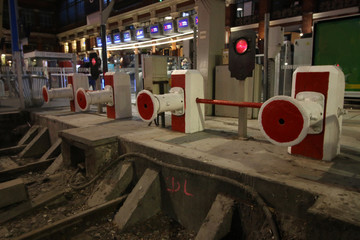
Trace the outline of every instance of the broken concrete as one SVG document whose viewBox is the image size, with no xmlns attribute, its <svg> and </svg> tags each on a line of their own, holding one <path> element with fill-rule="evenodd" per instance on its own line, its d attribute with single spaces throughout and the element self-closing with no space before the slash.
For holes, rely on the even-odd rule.
<svg viewBox="0 0 360 240">
<path fill-rule="evenodd" d="M 150 169 L 146 169 L 143 175 L 125 201 L 123 205 L 116 214 L 114 218 L 114 222 L 120 230 L 122 230 L 139 222 L 144 221 L 149 218 L 155 215 L 161 211 L 161 190 L 160 185 L 159 174 L 157 171 Z"/>
<path fill-rule="evenodd" d="M 49 133 L 47 128 L 41 128 L 38 133 L 30 143 L 26 146 L 24 150 L 19 153 L 18 157 L 21 158 L 34 157 L 38 157 L 45 153 L 48 149 L 50 145 Z"/>
<path fill-rule="evenodd" d="M 197 235 L 195 240 L 218 240 L 224 237 L 230 232 L 232 220 L 234 204 L 235 204 L 235 200 L 221 194 L 218 194 L 214 202 Z"/>
<path fill-rule="evenodd" d="M 28 195 L 26 189 L 23 179 L 19 178 L 13 180 L 2 183 L 0 183 L 0 208 L 13 204 L 24 201 L 28 199 Z"/>
<path fill-rule="evenodd" d="M 93 207 L 105 203 L 105 202 L 116 198 L 122 195 L 132 182 L 133 178 L 133 169 L 131 163 L 125 163 L 118 166 L 111 174 L 107 174 L 104 179 L 99 183 L 88 200 L 88 206 Z"/>
</svg>

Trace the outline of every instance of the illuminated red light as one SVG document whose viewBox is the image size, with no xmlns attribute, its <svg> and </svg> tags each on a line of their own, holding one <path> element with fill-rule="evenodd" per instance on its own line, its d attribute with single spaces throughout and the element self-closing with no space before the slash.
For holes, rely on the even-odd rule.
<svg viewBox="0 0 360 240">
<path fill-rule="evenodd" d="M 91 60 L 92 65 L 95 66 L 96 64 L 96 60 L 97 59 L 93 58 Z"/>
<path fill-rule="evenodd" d="M 237 40 L 237 41 L 235 45 L 236 52 L 239 54 L 243 54 L 247 51 L 248 47 L 248 42 L 244 39 L 241 39 Z"/>
</svg>

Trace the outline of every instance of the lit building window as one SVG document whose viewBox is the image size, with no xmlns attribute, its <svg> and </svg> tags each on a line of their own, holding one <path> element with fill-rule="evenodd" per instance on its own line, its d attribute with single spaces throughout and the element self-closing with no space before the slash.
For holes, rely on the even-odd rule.
<svg viewBox="0 0 360 240">
<path fill-rule="evenodd" d="M 86 51 L 86 40 L 87 39 L 83 38 L 81 40 L 81 51 Z"/>
<path fill-rule="evenodd" d="M 77 50 L 77 44 L 76 40 L 73 40 L 72 43 L 72 48 L 73 52 L 76 52 Z"/>
<path fill-rule="evenodd" d="M 64 51 L 65 53 L 69 53 L 69 45 L 70 44 L 66 43 L 64 45 Z"/>
</svg>

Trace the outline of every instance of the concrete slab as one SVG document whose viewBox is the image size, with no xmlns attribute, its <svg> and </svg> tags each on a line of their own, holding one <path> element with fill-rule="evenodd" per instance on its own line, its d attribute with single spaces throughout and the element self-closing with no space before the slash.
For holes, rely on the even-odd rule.
<svg viewBox="0 0 360 240">
<path fill-rule="evenodd" d="M 197 235 L 195 240 L 218 240 L 224 237 L 230 232 L 233 212 L 233 209 L 235 204 L 235 200 L 221 194 L 218 194 L 214 202 Z"/>
<path fill-rule="evenodd" d="M 118 154 L 129 152 L 140 152 L 153 157 L 164 163 L 188 168 L 231 179 L 252 187 L 261 195 L 269 206 L 276 210 L 277 214 L 285 214 L 314 221 L 314 215 L 324 223 L 338 222 L 360 229 L 360 146 L 359 142 L 360 130 L 360 121 L 352 120 L 360 111 L 349 116 L 345 116 L 341 141 L 341 154 L 331 162 L 325 162 L 289 155 L 286 147 L 275 146 L 266 141 L 259 131 L 257 120 L 248 121 L 248 141 L 242 141 L 237 138 L 237 119 L 213 117 L 206 117 L 205 132 L 188 135 L 152 126 L 148 127 L 147 123 L 140 122 L 136 116 L 131 120 L 118 121 L 110 121 L 103 116 L 87 114 L 80 116 L 81 122 L 81 128 L 65 130 L 61 135 L 64 139 L 75 146 L 90 150 L 99 144 L 108 143 L 118 138 Z M 163 200 L 168 202 L 168 211 L 181 223 L 186 227 L 196 231 L 200 228 L 202 221 L 206 216 L 216 195 L 220 192 L 227 192 L 243 198 L 244 194 L 229 184 L 182 172 L 178 173 L 163 166 L 160 178 L 165 190 L 162 194 Z M 75 128 L 79 123 L 76 115 L 63 114 L 56 120 Z M 136 162 L 136 177 L 150 165 L 145 160 Z M 172 191 L 171 179 L 175 179 L 174 184 L 181 183 L 181 191 L 176 192 Z M 49 118 L 56 119 L 53 115 L 44 114 L 36 117 L 43 122 L 47 122 Z M 187 191 L 183 188 L 187 182 Z M 185 194 L 190 192 L 193 196 Z M 324 227 L 323 233 L 327 232 Z M 308 226 L 314 223 L 310 222 Z"/>
<path fill-rule="evenodd" d="M 144 221 L 160 212 L 161 208 L 161 195 L 159 175 L 157 171 L 151 169 L 147 169 L 125 201 L 123 205 L 116 214 L 114 218 L 114 222 L 119 229 L 122 230 L 135 224 Z"/>
<path fill-rule="evenodd" d="M 136 122 L 129 120 L 118 120 L 107 123 L 107 119 L 103 125 L 68 129 L 60 132 L 59 135 L 63 140 L 62 151 L 65 166 L 76 165 L 79 161 L 84 162 L 87 176 L 94 176 L 99 170 L 104 165 L 117 157 L 119 148 L 118 143 L 118 136 L 129 132 L 137 131 L 138 129 L 145 128 L 141 122 Z M 98 116 L 88 115 L 97 119 Z M 88 117 L 89 121 L 92 122 L 91 117 Z M 74 152 L 77 152 L 76 157 L 74 157 Z"/>
<path fill-rule="evenodd" d="M 116 198 L 121 196 L 129 186 L 133 179 L 133 169 L 131 163 L 125 163 L 120 165 L 116 168 L 111 173 L 106 175 L 104 179 L 98 184 L 92 194 L 89 198 L 87 202 L 88 206 L 93 207 L 105 203 L 105 202 Z"/>
<path fill-rule="evenodd" d="M 11 180 L 6 182 L 0 183 L 0 197 L 1 195 L 0 202 L 0 208 L 13 204 L 24 201 L 28 199 L 28 196 L 23 179 L 19 178 L 17 179 Z"/>
</svg>

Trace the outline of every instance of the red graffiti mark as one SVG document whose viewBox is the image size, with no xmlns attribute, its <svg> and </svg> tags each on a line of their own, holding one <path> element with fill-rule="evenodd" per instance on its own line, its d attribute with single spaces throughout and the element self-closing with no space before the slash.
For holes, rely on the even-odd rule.
<svg viewBox="0 0 360 240">
<path fill-rule="evenodd" d="M 180 189 L 180 183 L 178 181 L 176 182 L 177 186 L 176 190 L 175 187 L 175 179 L 176 178 L 172 177 L 172 188 L 167 188 L 167 191 L 172 192 L 178 192 Z"/>
<path fill-rule="evenodd" d="M 187 181 L 185 178 L 184 189 L 184 193 L 188 196 L 195 196 L 192 194 L 187 192 L 186 185 L 187 187 Z"/>
<path fill-rule="evenodd" d="M 171 193 L 178 192 L 180 190 L 181 186 L 181 185 L 178 180 L 175 183 L 175 178 L 173 177 L 171 177 L 171 187 L 166 189 L 169 192 L 173 192 Z M 185 178 L 184 187 L 184 194 L 188 196 L 195 196 L 191 193 L 187 192 L 187 181 Z M 170 177 L 165 177 L 167 183 L 169 179 L 169 178 Z"/>
</svg>

